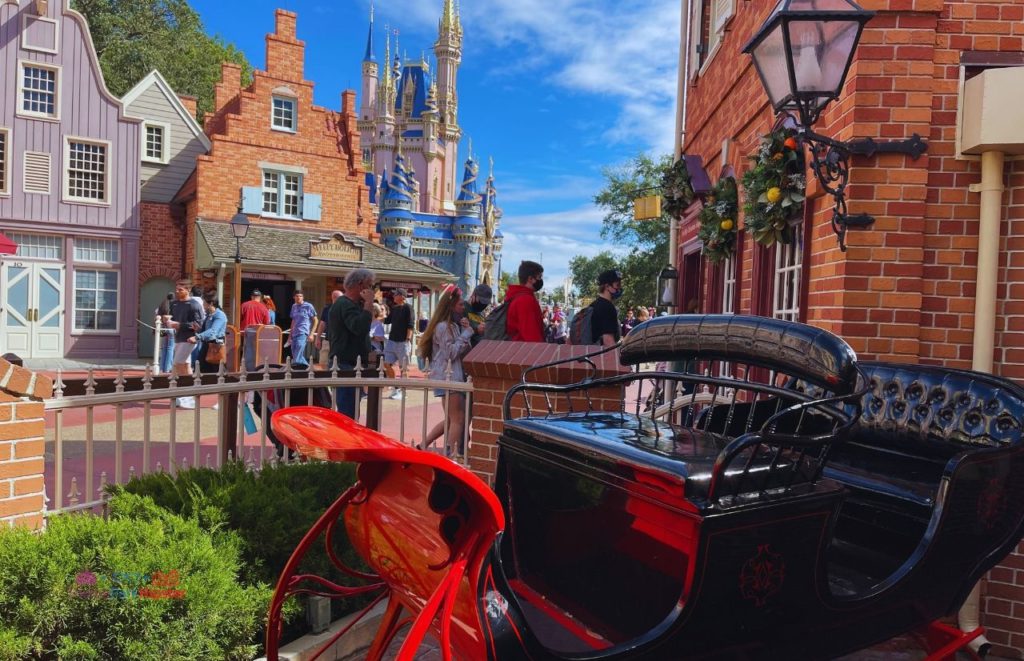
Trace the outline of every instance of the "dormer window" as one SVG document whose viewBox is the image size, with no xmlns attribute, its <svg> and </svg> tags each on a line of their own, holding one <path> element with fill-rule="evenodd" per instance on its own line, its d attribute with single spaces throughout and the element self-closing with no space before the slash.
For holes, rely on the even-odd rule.
<svg viewBox="0 0 1024 661">
<path fill-rule="evenodd" d="M 18 114 L 25 116 L 52 119 L 59 119 L 59 72 L 58 68 L 31 62 L 21 62 L 21 75 L 19 79 L 20 102 L 18 108 Z"/>
<path fill-rule="evenodd" d="M 152 163 L 165 164 L 169 161 L 168 152 L 170 127 L 166 124 L 155 122 L 145 122 L 143 125 L 144 130 L 143 161 Z"/>
<path fill-rule="evenodd" d="M 272 99 L 272 129 L 291 132 L 296 132 L 297 126 L 296 99 L 279 96 L 274 96 Z"/>
</svg>

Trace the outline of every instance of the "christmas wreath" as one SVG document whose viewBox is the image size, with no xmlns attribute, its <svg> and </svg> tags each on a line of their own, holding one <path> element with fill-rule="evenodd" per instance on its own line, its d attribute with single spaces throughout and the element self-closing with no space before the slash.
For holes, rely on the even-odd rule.
<svg viewBox="0 0 1024 661">
<path fill-rule="evenodd" d="M 802 216 L 806 184 L 802 154 L 793 129 L 779 129 L 762 137 L 760 149 L 756 155 L 751 157 L 755 166 L 743 175 L 743 185 L 745 190 L 744 227 L 758 243 L 771 247 L 777 241 L 789 244 L 793 239 L 793 231 L 789 221 Z"/>
<path fill-rule="evenodd" d="M 693 202 L 694 193 L 691 183 L 691 178 L 686 166 L 685 159 L 681 156 L 663 176 L 662 181 L 662 189 L 664 201 L 664 212 L 673 218 L 681 217 L 686 208 Z"/>
<path fill-rule="evenodd" d="M 738 212 L 738 194 L 736 180 L 731 177 L 724 177 L 717 182 L 699 215 L 700 228 L 698 234 L 703 243 L 703 253 L 711 263 L 716 264 L 731 256 L 735 250 L 736 236 L 736 220 Z"/>
</svg>

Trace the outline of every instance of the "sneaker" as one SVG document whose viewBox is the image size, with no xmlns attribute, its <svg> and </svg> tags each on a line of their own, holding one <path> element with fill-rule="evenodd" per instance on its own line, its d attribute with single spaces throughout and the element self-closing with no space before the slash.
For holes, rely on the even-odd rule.
<svg viewBox="0 0 1024 661">
<path fill-rule="evenodd" d="M 399 400 L 403 399 L 403 394 L 401 390 L 396 389 L 389 397 L 390 399 L 395 400 Z"/>
<path fill-rule="evenodd" d="M 194 397 L 181 397 L 176 400 L 176 403 L 179 408 L 190 410 L 194 410 L 196 406 Z"/>
</svg>

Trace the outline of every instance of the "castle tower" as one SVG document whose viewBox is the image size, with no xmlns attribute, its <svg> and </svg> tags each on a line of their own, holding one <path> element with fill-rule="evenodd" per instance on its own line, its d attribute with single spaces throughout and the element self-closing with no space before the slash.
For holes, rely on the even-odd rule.
<svg viewBox="0 0 1024 661">
<path fill-rule="evenodd" d="M 369 174 L 374 171 L 372 158 L 374 138 L 377 113 L 377 96 L 379 84 L 379 70 L 373 47 L 374 17 L 374 7 L 371 1 L 369 26 L 366 50 L 362 66 L 362 81 L 361 90 L 362 98 L 357 125 L 361 138 L 363 165 Z"/>
<path fill-rule="evenodd" d="M 490 171 L 485 187 L 482 211 L 483 231 L 481 239 L 481 268 L 480 279 L 482 283 L 495 286 L 500 278 L 498 271 L 503 243 L 503 234 L 500 228 L 500 223 L 503 213 L 496 203 L 497 192 L 494 178 L 492 157 L 490 161 Z"/>
<path fill-rule="evenodd" d="M 381 199 L 380 230 L 386 247 L 407 256 L 412 256 L 412 239 L 414 227 L 414 219 L 412 215 L 413 199 L 413 190 L 405 164 L 403 155 L 399 152 L 396 157 L 391 182 L 385 185 Z"/>
<path fill-rule="evenodd" d="M 455 203 L 457 212 L 452 224 L 452 233 L 455 244 L 455 253 L 454 274 L 463 273 L 459 286 L 464 287 L 464 291 L 470 291 L 480 282 L 481 256 L 481 241 L 484 235 L 484 227 L 481 219 L 482 205 L 482 198 L 477 189 L 478 166 L 471 155 L 466 159 L 463 181 L 459 196 Z"/>
<path fill-rule="evenodd" d="M 462 58 L 463 32 L 458 8 L 455 4 L 455 0 L 444 0 L 442 16 L 439 22 L 438 38 L 434 46 L 434 50 L 437 63 L 437 77 L 438 85 L 437 96 L 441 127 L 441 137 L 446 143 L 446 165 L 442 183 L 446 199 L 451 199 L 457 176 L 458 143 L 462 133 L 458 123 L 457 71 Z"/>
</svg>

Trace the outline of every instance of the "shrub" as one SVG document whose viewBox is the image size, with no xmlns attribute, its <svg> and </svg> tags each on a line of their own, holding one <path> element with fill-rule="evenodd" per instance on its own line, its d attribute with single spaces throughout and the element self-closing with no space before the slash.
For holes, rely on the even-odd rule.
<svg viewBox="0 0 1024 661">
<path fill-rule="evenodd" d="M 258 472 L 249 471 L 242 462 L 233 462 L 220 469 L 196 468 L 180 471 L 175 477 L 165 473 L 149 474 L 133 480 L 121 487 L 112 487 L 113 494 L 122 491 L 151 497 L 159 505 L 177 514 L 194 517 L 214 535 L 224 528 L 236 533 L 242 541 L 243 576 L 250 582 L 274 585 L 294 549 L 319 517 L 336 498 L 356 481 L 354 464 L 321 462 L 266 465 Z M 353 579 L 335 568 L 329 561 L 322 541 L 318 541 L 303 560 L 298 572 L 320 575 L 344 585 L 353 584 Z M 343 525 L 339 525 L 335 532 L 334 552 L 349 566 L 365 570 L 366 566 L 348 542 Z M 290 625 L 284 631 L 284 640 L 306 633 L 305 622 L 294 622 L 303 601 L 289 600 L 285 616 Z M 369 602 L 367 597 L 332 601 L 332 615 L 337 618 L 356 611 Z"/>
<path fill-rule="evenodd" d="M 88 515 L 63 515 L 50 518 L 46 531 L 38 535 L 21 529 L 0 529 L 0 659 L 128 659 L 139 660 L 179 658 L 212 659 L 252 659 L 258 647 L 253 642 L 262 623 L 270 591 L 267 585 L 246 586 L 239 583 L 241 539 L 224 529 L 211 536 L 194 520 L 185 519 L 155 505 L 151 499 L 121 493 L 110 500 L 110 520 Z"/>
</svg>

